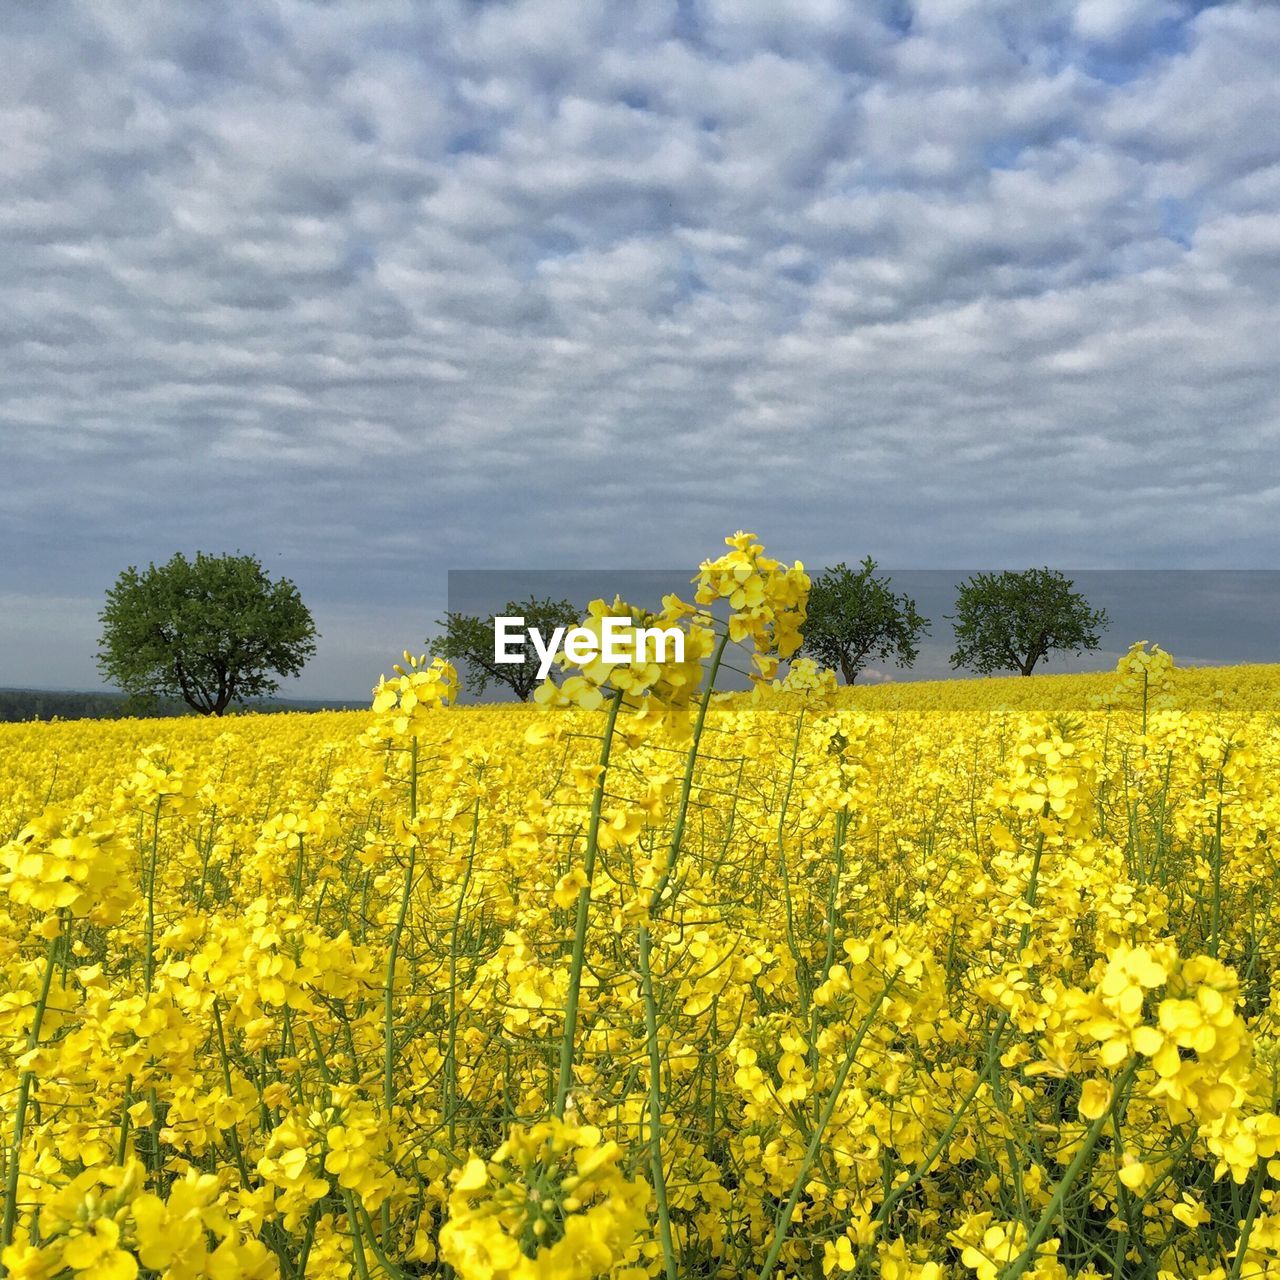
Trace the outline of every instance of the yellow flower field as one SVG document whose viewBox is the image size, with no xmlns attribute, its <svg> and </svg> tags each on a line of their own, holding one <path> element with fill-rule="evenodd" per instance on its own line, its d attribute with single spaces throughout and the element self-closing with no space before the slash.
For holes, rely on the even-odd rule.
<svg viewBox="0 0 1280 1280">
<path fill-rule="evenodd" d="M 1280 1276 L 1277 830 L 1280 826 L 1280 667 L 1177 671 L 1160 650 L 1137 644 L 1115 674 L 842 689 L 806 661 L 793 661 L 808 580 L 742 535 L 700 570 L 689 603 L 668 599 L 661 620 L 687 629 L 685 663 L 586 666 L 526 705 L 454 707 L 455 674 L 441 662 L 409 662 L 378 689 L 371 712 L 0 726 L 0 1054 L 4 1268 L 11 1277 L 462 1277 L 466 1280 L 596 1277 L 1220 1277 Z M 756 671 L 755 693 L 704 696 L 725 664 Z"/>
</svg>

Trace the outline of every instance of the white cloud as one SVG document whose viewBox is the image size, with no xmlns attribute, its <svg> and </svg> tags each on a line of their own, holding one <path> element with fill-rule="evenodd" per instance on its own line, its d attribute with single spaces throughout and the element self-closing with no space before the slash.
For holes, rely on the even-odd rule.
<svg viewBox="0 0 1280 1280">
<path fill-rule="evenodd" d="M 398 4 L 223 3 L 196 7 L 80 2 L 12 21 L 13 73 L 0 84 L 0 219 L 1 467 L 2 590 L 93 597 L 123 564 L 196 547 L 252 549 L 296 575 L 324 605 L 380 608 L 426 594 L 449 564 L 692 563 L 735 526 L 755 527 L 780 551 L 818 562 L 873 552 L 888 562 L 1269 563 L 1276 557 L 1279 377 L 1273 357 L 1280 255 L 1279 10 L 1237 2 L 1192 12 L 1155 0 L 1030 6 L 1005 0 L 884 5 L 754 5 Z"/>
<path fill-rule="evenodd" d="M 1146 32 L 1162 21 L 1171 21 L 1179 16 L 1180 6 L 1165 0 L 1079 0 L 1073 15 L 1074 28 L 1085 40 L 1108 44 L 1133 36 L 1135 32 Z"/>
</svg>

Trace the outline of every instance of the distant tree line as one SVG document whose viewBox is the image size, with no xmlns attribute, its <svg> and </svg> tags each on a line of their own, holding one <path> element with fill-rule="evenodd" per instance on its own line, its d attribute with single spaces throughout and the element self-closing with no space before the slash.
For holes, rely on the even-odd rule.
<svg viewBox="0 0 1280 1280">
<path fill-rule="evenodd" d="M 22 689 L 0 689 L 0 722 L 60 719 L 117 719 L 130 714 L 128 699 L 122 694 Z M 147 711 L 147 715 L 168 716 L 184 714 L 188 709 L 182 703 L 157 703 Z"/>
<path fill-rule="evenodd" d="M 1038 663 L 1053 653 L 1081 653 L 1097 649 L 1109 620 L 1104 609 L 1094 609 L 1069 579 L 1055 569 L 1033 569 L 976 574 L 959 584 L 952 622 L 956 642 L 949 665 L 987 675 L 1009 670 L 1030 677 Z M 823 665 L 839 671 L 850 685 L 872 660 L 909 668 L 917 660 L 919 641 L 931 625 L 908 595 L 893 592 L 890 578 L 878 574 L 876 562 L 868 556 L 856 571 L 841 562 L 813 578 L 802 651 Z"/>
<path fill-rule="evenodd" d="M 187 709 L 218 717 L 234 706 L 256 710 L 318 708 L 342 704 L 273 702 L 281 676 L 296 676 L 315 651 L 316 628 L 295 584 L 286 578 L 271 580 L 255 556 L 198 554 L 191 561 L 179 552 L 164 565 L 125 569 L 106 595 L 98 655 L 99 670 L 123 695 L 0 689 L 0 720 L 183 714 Z M 1009 670 L 1028 676 L 1049 654 L 1095 651 L 1109 621 L 1059 571 L 1035 569 L 975 574 L 957 586 L 951 666 L 985 674 Z M 854 569 L 841 562 L 813 577 L 802 651 L 852 684 L 871 661 L 912 667 L 931 625 L 908 594 L 896 592 L 870 556 Z M 527 700 L 538 683 L 536 657 L 510 666 L 493 662 L 493 620 L 450 611 L 440 622 L 439 652 L 451 661 L 467 663 L 475 692 L 495 682 Z M 578 621 L 578 611 L 569 600 L 531 598 L 506 604 L 506 612 L 547 633 Z"/>
<path fill-rule="evenodd" d="M 1028 676 L 1051 653 L 1096 651 L 1109 620 L 1104 610 L 1092 608 L 1070 579 L 1051 569 L 1034 569 L 975 574 L 958 585 L 953 622 L 955 643 L 950 666 L 986 675 L 1008 670 Z M 873 662 L 910 668 L 918 658 L 919 644 L 931 626 L 908 594 L 895 592 L 890 577 L 880 574 L 875 560 L 867 556 L 856 569 L 841 562 L 814 576 L 808 601 L 802 652 L 824 666 L 837 671 L 849 685 Z M 441 633 L 432 644 L 448 660 L 467 665 L 469 689 L 480 694 L 490 683 L 507 687 L 523 702 L 538 686 L 537 659 L 531 654 L 523 664 L 499 665 L 494 662 L 494 624 L 492 619 L 450 611 L 438 624 Z M 581 613 L 570 600 L 533 598 L 505 603 L 504 611 L 549 634 L 559 625 L 574 626 Z"/>
<path fill-rule="evenodd" d="M 0 689 L 0 723 L 58 719 L 121 719 L 135 716 L 168 717 L 188 715 L 193 711 L 183 701 L 167 699 L 134 699 L 120 693 L 22 689 Z M 260 699 L 241 704 L 241 710 L 256 713 L 271 713 L 328 710 L 364 709 L 368 704 L 315 700 Z"/>
</svg>

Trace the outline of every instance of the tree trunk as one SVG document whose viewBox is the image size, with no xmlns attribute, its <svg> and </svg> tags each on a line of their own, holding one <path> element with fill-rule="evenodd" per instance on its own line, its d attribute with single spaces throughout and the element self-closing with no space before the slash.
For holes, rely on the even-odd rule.
<svg viewBox="0 0 1280 1280">
<path fill-rule="evenodd" d="M 1022 676 L 1030 676 L 1037 662 L 1043 657 L 1047 656 L 1047 647 L 1048 633 L 1042 630 L 1036 643 L 1030 650 L 1022 665 L 1021 672 Z"/>
</svg>

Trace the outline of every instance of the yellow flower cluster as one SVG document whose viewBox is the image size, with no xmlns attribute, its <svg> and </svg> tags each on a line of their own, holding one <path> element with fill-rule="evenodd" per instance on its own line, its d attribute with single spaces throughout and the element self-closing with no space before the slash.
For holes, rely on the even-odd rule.
<svg viewBox="0 0 1280 1280">
<path fill-rule="evenodd" d="M 1112 674 L 850 689 L 796 654 L 808 579 L 740 533 L 695 573 L 694 598 L 631 614 L 637 627 L 680 626 L 686 654 L 566 669 L 533 706 L 456 706 L 458 675 L 444 662 L 409 657 L 376 689 L 371 713 L 0 726 L 0 1271 L 31 1280 L 260 1280 L 802 1277 L 871 1280 L 1280 1278 L 1280 667 L 1180 671 L 1161 649 L 1135 645 Z M 751 693 L 716 693 L 715 672 L 727 664 L 756 673 Z"/>
<path fill-rule="evenodd" d="M 667 597 L 662 611 L 654 615 L 634 608 L 617 597 L 609 606 L 602 600 L 592 601 L 580 628 L 596 641 L 585 646 L 595 656 L 582 664 L 578 674 L 568 676 L 560 685 L 549 679 L 535 691 L 534 702 L 542 707 L 577 707 L 591 712 L 603 706 L 607 696 L 613 695 L 626 701 L 636 725 L 660 724 L 670 729 L 677 725 L 683 727 L 690 703 L 703 678 L 703 665 L 714 645 L 713 632 L 699 621 L 694 612 L 675 597 Z M 604 618 L 631 619 L 630 625 L 620 629 L 616 648 L 630 656 L 622 661 L 605 661 Z M 677 658 L 672 641 L 666 643 L 671 652 L 660 655 L 655 644 L 640 645 L 640 632 L 656 630 L 681 630 L 683 649 Z"/>
<path fill-rule="evenodd" d="M 372 708 L 376 720 L 369 730 L 371 736 L 400 740 L 417 738 L 430 730 L 430 712 L 455 700 L 459 685 L 457 673 L 453 666 L 442 659 L 436 658 L 428 664 L 425 658 L 404 651 L 404 665 L 396 664 L 393 668 L 397 676 L 390 680 L 383 676 L 374 692 Z"/>
<path fill-rule="evenodd" d="M 44 936 L 57 936 L 59 916 L 85 918 L 100 924 L 110 924 L 117 920 L 132 898 L 128 884 L 120 877 L 120 864 L 130 855 L 109 819 L 82 812 L 66 812 L 54 806 L 32 819 L 0 853 L 0 889 L 6 890 L 10 900 L 42 918 L 37 930 Z"/>
<path fill-rule="evenodd" d="M 550 1119 L 527 1128 L 515 1127 L 489 1161 L 473 1155 L 454 1177 L 446 1222 L 440 1233 L 441 1257 L 462 1276 L 488 1275 L 493 1280 L 587 1280 L 612 1273 L 628 1280 L 647 1275 L 637 1238 L 647 1222 L 648 1187 L 641 1181 L 629 1181 L 620 1169 L 622 1151 L 614 1140 L 605 1141 L 598 1128 Z"/>
<path fill-rule="evenodd" d="M 754 534 L 740 532 L 725 540 L 731 550 L 716 558 L 703 561 L 699 568 L 695 599 L 699 605 L 710 608 L 726 601 L 729 607 L 728 636 L 735 644 L 750 639 L 756 647 L 755 662 L 762 676 L 772 678 L 779 660 L 791 657 L 800 647 L 810 581 L 799 561 L 791 567 L 764 555 L 764 546 L 755 540 Z"/>
</svg>

